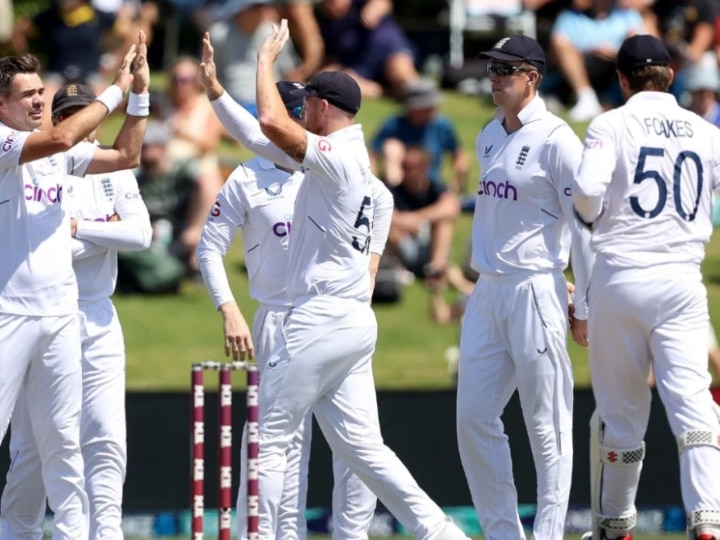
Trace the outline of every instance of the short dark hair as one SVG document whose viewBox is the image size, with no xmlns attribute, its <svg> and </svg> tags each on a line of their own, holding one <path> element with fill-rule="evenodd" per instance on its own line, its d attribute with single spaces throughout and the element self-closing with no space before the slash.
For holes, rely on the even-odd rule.
<svg viewBox="0 0 720 540">
<path fill-rule="evenodd" d="M 672 81 L 670 68 L 666 66 L 650 65 L 635 69 L 624 74 L 628 82 L 629 89 L 634 93 L 645 91 L 659 91 L 663 92 L 667 91 Z"/>
<path fill-rule="evenodd" d="M 31 54 L 22 54 L 24 55 L 9 56 L 0 58 L 0 94 L 7 95 L 17 74 L 36 73 L 40 72 L 40 63 L 37 57 Z"/>
</svg>

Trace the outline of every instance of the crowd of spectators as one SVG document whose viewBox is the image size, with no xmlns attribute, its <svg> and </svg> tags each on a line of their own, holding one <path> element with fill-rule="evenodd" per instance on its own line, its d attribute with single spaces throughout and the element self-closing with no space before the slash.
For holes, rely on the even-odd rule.
<svg viewBox="0 0 720 540">
<path fill-rule="evenodd" d="M 230 94 L 253 113 L 255 109 L 255 75 L 258 49 L 278 20 L 288 18 L 292 42 L 276 64 L 276 78 L 304 82 L 320 70 L 342 69 L 357 80 L 365 98 L 390 97 L 397 101 L 397 110 L 368 135 L 373 171 L 391 187 L 397 205 L 387 251 L 381 264 L 375 300 L 399 301 L 404 284 L 420 279 L 428 290 L 431 319 L 442 325 L 459 321 L 464 299 L 477 276 L 470 270 L 449 263 L 455 218 L 467 208 L 462 199 L 468 189 L 469 149 L 463 147 L 452 119 L 441 114 L 442 92 L 435 77 L 422 72 L 423 59 L 417 57 L 417 48 L 396 19 L 392 0 L 169 0 L 52 0 L 31 17 L 17 17 L 11 25 L 12 0 L 0 0 L 0 46 L 7 52 L 34 51 L 43 57 L 48 100 L 65 81 L 83 80 L 100 93 L 125 48 L 141 28 L 151 37 L 167 36 L 168 9 L 184 12 L 198 36 L 208 31 L 215 46 L 219 79 Z M 523 0 L 524 8 L 535 13 L 537 37 L 547 52 L 549 64 L 540 90 L 544 98 L 574 121 L 584 122 L 623 102 L 614 73 L 615 58 L 621 42 L 631 34 L 648 33 L 662 37 L 671 52 L 676 78 L 670 91 L 688 108 L 720 127 L 720 71 L 718 67 L 720 4 L 717 0 Z M 150 251 L 121 255 L 119 288 L 143 292 L 176 292 L 181 279 L 198 274 L 193 256 L 206 215 L 224 179 L 215 149 L 225 133 L 197 82 L 198 62 L 194 51 L 174 59 L 165 51 L 167 87 L 152 97 L 152 117 L 137 178 L 153 222 L 154 238 Z M 150 47 L 168 47 L 167 39 Z M 448 6 L 439 0 L 438 11 Z"/>
</svg>

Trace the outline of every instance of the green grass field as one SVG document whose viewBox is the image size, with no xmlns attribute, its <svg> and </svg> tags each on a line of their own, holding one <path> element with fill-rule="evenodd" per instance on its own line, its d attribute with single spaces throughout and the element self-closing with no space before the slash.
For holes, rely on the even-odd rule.
<svg viewBox="0 0 720 540">
<path fill-rule="evenodd" d="M 188 282 L 180 295 L 160 297 L 117 296 L 115 300 L 125 331 L 127 351 L 127 376 L 129 390 L 179 390 L 188 388 L 190 363 L 210 359 L 218 359 L 223 355 L 221 319 L 215 310 L 203 285 Z M 422 284 L 416 283 L 406 288 L 403 303 L 387 306 L 376 306 L 379 328 L 379 338 L 374 365 L 377 386 L 381 389 L 434 389 L 447 387 L 451 384 L 443 356 L 445 349 L 457 342 L 458 330 L 457 326 L 441 327 L 433 324 L 426 315 L 428 311 L 428 298 Z M 492 117 L 492 107 L 479 99 L 447 93 L 441 110 L 455 121 L 463 146 L 474 157 L 474 140 L 479 129 Z M 235 295 L 247 319 L 251 321 L 255 306 L 247 293 L 247 279 L 242 270 L 242 248 L 238 241 L 226 258 L 226 266 Z M 709 289 L 711 314 L 720 319 L 720 241 L 716 237 L 709 246 L 704 270 Z M 363 125 L 368 139 L 374 134 L 381 121 L 396 109 L 396 104 L 386 100 L 367 100 L 358 118 Z M 470 216 L 462 216 L 457 223 L 452 258 L 458 262 L 462 256 L 470 234 Z M 589 382 L 585 351 L 571 343 L 570 350 L 578 386 L 587 386 Z M 251 155 L 231 143 L 224 143 L 220 151 L 224 158 L 232 161 L 246 159 Z M 468 191 L 474 191 L 479 173 L 476 161 L 472 156 Z M 102 137 L 107 141 L 118 126 L 118 121 L 114 117 Z M 585 126 L 574 126 L 580 137 L 584 136 Z"/>
</svg>

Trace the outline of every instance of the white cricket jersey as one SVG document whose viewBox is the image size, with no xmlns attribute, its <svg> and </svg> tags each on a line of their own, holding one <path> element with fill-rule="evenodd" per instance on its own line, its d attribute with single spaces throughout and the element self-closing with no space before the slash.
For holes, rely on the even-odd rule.
<svg viewBox="0 0 720 540">
<path fill-rule="evenodd" d="M 592 237 L 592 248 L 611 265 L 622 267 L 646 267 L 667 263 L 690 263 L 699 265 L 704 257 L 704 244 L 709 240 L 712 230 L 711 211 L 712 191 L 720 186 L 720 130 L 699 116 L 680 107 L 672 95 L 664 92 L 641 92 L 631 97 L 624 106 L 600 115 L 589 126 L 579 175 L 574 186 L 574 201 L 579 214 L 588 222 L 597 221 Z"/>
<path fill-rule="evenodd" d="M 56 154 L 20 165 L 19 161 L 23 146 L 31 132 L 16 131 L 0 122 L 0 313 L 36 316 L 57 316 L 77 313 L 78 291 L 71 258 L 71 233 L 69 223 L 63 219 L 62 198 L 67 174 L 82 176 L 93 158 L 95 147 L 89 143 L 80 143 L 67 152 Z"/>
<path fill-rule="evenodd" d="M 302 172 L 292 174 L 275 166 L 272 162 L 257 157 L 236 168 L 225 183 L 209 213 L 198 249 L 198 259 L 212 297 L 217 307 L 233 299 L 226 276 L 213 276 L 212 268 L 203 267 L 203 263 L 208 260 L 208 255 L 224 255 L 234 239 L 238 228 L 241 228 L 245 263 L 247 267 L 251 297 L 262 304 L 282 306 L 290 305 L 286 295 L 287 273 L 287 254 L 289 235 L 291 231 L 295 200 L 302 178 Z"/>
<path fill-rule="evenodd" d="M 208 216 L 197 252 L 198 262 L 216 307 L 234 299 L 221 260 L 234 240 L 237 229 L 241 228 L 250 288 L 251 297 L 264 305 L 290 306 L 287 291 L 288 246 L 296 197 L 305 175 L 301 172 L 291 174 L 277 167 L 270 161 L 257 157 L 235 169 L 226 182 Z M 375 177 L 373 183 L 373 197 L 377 204 L 371 249 L 375 253 L 382 254 L 388 236 L 393 207 L 392 193 Z"/>
<path fill-rule="evenodd" d="M 324 137 L 307 132 L 307 148 L 303 164 L 305 177 L 297 196 L 292 236 L 289 247 L 288 296 L 292 302 L 301 297 L 323 295 L 369 302 L 370 296 L 369 255 L 374 211 L 373 194 L 373 177 L 361 125 L 352 125 Z"/>
<path fill-rule="evenodd" d="M 63 207 L 67 216 L 77 220 L 76 240 L 88 242 L 91 246 L 85 249 L 74 248 L 73 267 L 77 278 L 80 302 L 93 302 L 108 298 L 114 293 L 117 277 L 117 249 L 143 249 L 149 246 L 152 234 L 149 214 L 140 195 L 136 178 L 129 169 L 104 174 L 88 175 L 83 178 L 68 176 L 64 194 Z M 113 214 L 120 216 L 120 221 L 108 223 Z"/>
<path fill-rule="evenodd" d="M 477 136 L 476 151 L 482 173 L 477 196 L 473 220 L 472 247 L 472 267 L 481 274 L 500 276 L 565 268 L 568 262 L 569 249 L 572 241 L 573 255 L 573 267 L 576 283 L 576 301 L 579 318 L 585 318 L 586 308 L 585 295 L 590 267 L 589 234 L 579 230 L 572 210 L 571 187 L 582 155 L 582 143 L 565 121 L 549 112 L 541 98 L 536 97 L 518 114 L 523 126 L 509 135 L 502 125 L 502 111 Z"/>
</svg>

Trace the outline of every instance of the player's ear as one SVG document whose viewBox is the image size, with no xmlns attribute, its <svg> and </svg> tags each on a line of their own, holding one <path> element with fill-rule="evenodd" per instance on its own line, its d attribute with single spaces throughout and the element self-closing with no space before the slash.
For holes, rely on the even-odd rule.
<svg viewBox="0 0 720 540">
<path fill-rule="evenodd" d="M 675 78 L 675 73 L 673 69 L 668 67 L 668 88 L 671 86 Z"/>
<path fill-rule="evenodd" d="M 529 86 L 533 86 L 537 89 L 539 82 L 540 77 L 539 76 L 539 72 L 535 70 L 531 70 L 527 72 L 528 74 L 528 84 Z"/>
</svg>

